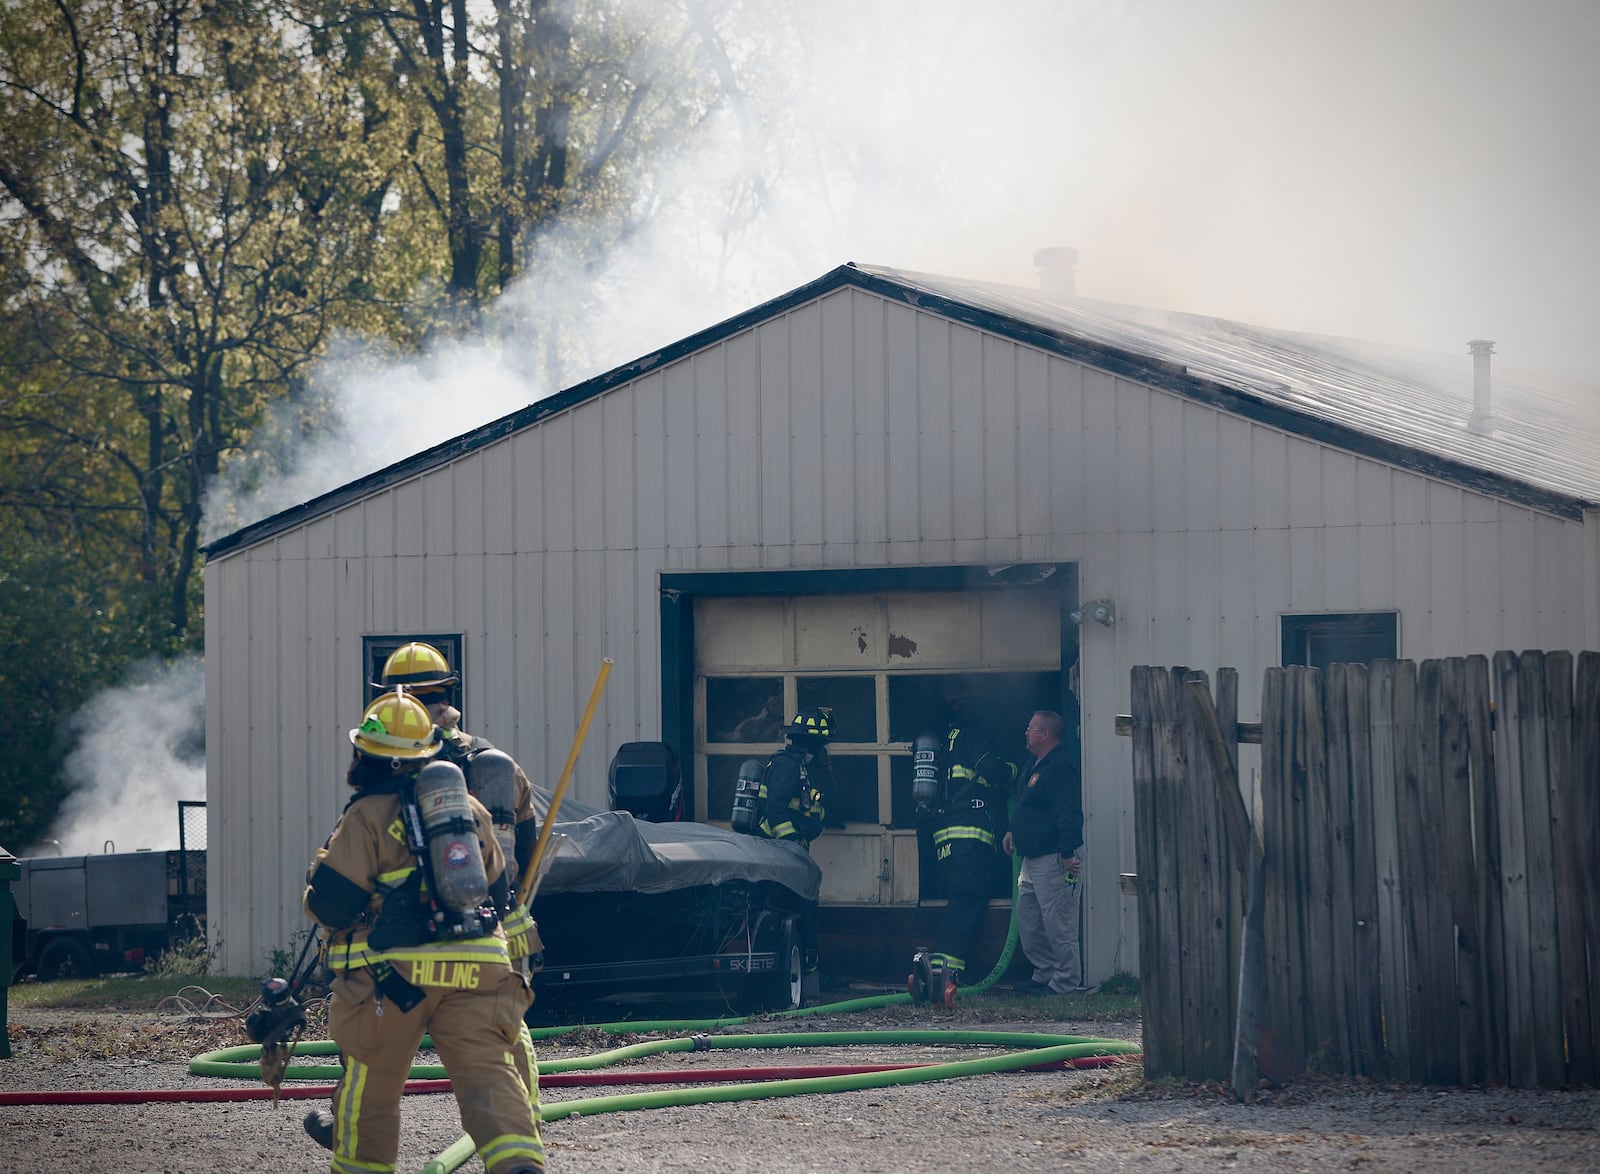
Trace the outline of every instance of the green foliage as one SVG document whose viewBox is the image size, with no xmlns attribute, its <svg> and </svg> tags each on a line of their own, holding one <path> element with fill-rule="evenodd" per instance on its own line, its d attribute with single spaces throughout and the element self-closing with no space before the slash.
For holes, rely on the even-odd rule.
<svg viewBox="0 0 1600 1174">
<path fill-rule="evenodd" d="M 146 960 L 144 968 L 147 974 L 160 978 L 194 977 L 207 975 L 221 948 L 221 942 L 209 946 L 204 935 L 195 935 Z"/>
<path fill-rule="evenodd" d="M 309 927 L 293 931 L 286 947 L 272 947 L 267 977 L 279 977 L 288 978 L 300 957 L 306 942 L 312 931 Z"/>
<path fill-rule="evenodd" d="M 1103 995 L 1131 996 L 1136 997 L 1140 994 L 1140 984 L 1138 978 L 1125 971 L 1118 971 L 1099 985 L 1099 993 Z"/>
</svg>

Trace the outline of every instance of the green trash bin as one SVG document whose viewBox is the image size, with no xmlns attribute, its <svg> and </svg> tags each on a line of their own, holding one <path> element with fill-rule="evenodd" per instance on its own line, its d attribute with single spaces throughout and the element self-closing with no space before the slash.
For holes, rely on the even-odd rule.
<svg viewBox="0 0 1600 1174">
<path fill-rule="evenodd" d="M 21 876 L 21 867 L 16 858 L 0 846 L 0 923 L 4 923 L 0 936 L 0 1058 L 11 1057 L 7 1012 L 8 990 L 16 964 L 13 948 L 18 916 L 12 885 Z"/>
</svg>

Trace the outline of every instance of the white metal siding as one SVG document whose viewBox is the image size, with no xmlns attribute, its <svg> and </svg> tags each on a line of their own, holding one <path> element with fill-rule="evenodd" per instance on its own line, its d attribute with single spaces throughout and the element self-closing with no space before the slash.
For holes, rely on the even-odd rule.
<svg viewBox="0 0 1600 1174">
<path fill-rule="evenodd" d="M 1128 708 L 1128 667 L 1140 662 L 1240 669 L 1242 717 L 1256 717 L 1261 668 L 1278 661 L 1280 616 L 1287 611 L 1398 610 L 1400 654 L 1412 657 L 1595 643 L 1600 542 L 1585 527 L 1286 434 L 853 288 L 835 291 L 303 528 L 211 560 L 206 571 L 208 774 L 214 922 L 227 971 L 256 972 L 302 923 L 294 906 L 305 867 L 342 803 L 345 732 L 359 713 L 362 635 L 463 631 L 470 727 L 508 748 L 538 781 L 554 783 L 602 655 L 617 662 L 573 787 L 578 799 L 600 801 L 611 748 L 660 735 L 659 576 L 660 571 L 1078 561 L 1084 598 L 1114 597 L 1118 625 L 1083 629 L 1082 693 L 1089 872 L 1086 881 L 1089 974 L 1137 966 L 1132 905 L 1118 894 L 1116 873 L 1133 870 L 1128 744 L 1113 734 L 1112 717 Z"/>
</svg>

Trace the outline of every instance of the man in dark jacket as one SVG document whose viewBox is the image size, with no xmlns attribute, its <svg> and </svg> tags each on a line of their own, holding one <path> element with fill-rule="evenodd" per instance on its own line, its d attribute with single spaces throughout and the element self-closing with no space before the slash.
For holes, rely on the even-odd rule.
<svg viewBox="0 0 1600 1174">
<path fill-rule="evenodd" d="M 1031 978 L 1015 985 L 1019 994 L 1067 993 L 1084 989 L 1080 945 L 1079 855 L 1084 840 L 1080 768 L 1062 750 L 1063 718 L 1055 711 L 1039 710 L 1032 715 L 1025 732 L 1031 758 L 1019 776 L 1016 802 L 1002 847 L 1023 856 L 1015 902 L 1020 943 L 1034 969 Z"/>
</svg>

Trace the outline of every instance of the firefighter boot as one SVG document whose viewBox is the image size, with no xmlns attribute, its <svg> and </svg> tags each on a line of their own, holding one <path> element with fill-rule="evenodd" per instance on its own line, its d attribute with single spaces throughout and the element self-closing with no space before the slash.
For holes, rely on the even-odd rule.
<svg viewBox="0 0 1600 1174">
<path fill-rule="evenodd" d="M 928 1002 L 934 996 L 934 989 L 932 971 L 932 955 L 929 947 L 919 946 L 914 952 L 911 971 L 908 977 L 907 989 L 914 1003 Z"/>
<path fill-rule="evenodd" d="M 330 1151 L 334 1148 L 334 1116 L 328 1109 L 318 1109 L 307 1113 L 303 1121 L 305 1131 L 309 1137 L 321 1147 Z"/>
</svg>

